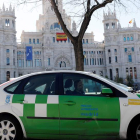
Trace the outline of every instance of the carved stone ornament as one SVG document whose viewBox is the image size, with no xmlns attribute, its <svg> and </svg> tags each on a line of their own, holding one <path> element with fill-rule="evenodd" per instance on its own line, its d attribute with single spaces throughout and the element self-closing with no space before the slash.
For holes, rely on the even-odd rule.
<svg viewBox="0 0 140 140">
<path fill-rule="evenodd" d="M 111 42 L 111 37 L 106 37 L 106 41 L 109 42 Z"/>
<path fill-rule="evenodd" d="M 10 37 L 8 36 L 10 35 L 5 35 L 5 42 L 9 42 Z"/>
<path fill-rule="evenodd" d="M 50 23 L 46 22 L 45 27 L 47 30 L 49 28 L 49 24 Z"/>
<path fill-rule="evenodd" d="M 55 65 L 56 67 L 60 67 L 61 64 L 61 68 L 64 67 L 69 67 L 70 66 L 70 62 L 69 61 L 65 56 L 61 55 L 60 57 L 56 59 Z"/>
<path fill-rule="evenodd" d="M 50 40 L 48 36 L 46 39 L 46 42 L 47 46 L 50 46 Z"/>
<path fill-rule="evenodd" d="M 117 41 L 117 36 L 114 36 L 113 41 Z"/>
</svg>

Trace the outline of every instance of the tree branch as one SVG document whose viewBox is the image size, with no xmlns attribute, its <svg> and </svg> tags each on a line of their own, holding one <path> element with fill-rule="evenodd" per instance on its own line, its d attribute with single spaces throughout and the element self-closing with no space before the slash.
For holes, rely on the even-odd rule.
<svg viewBox="0 0 140 140">
<path fill-rule="evenodd" d="M 90 9 L 90 6 L 91 0 L 88 0 L 87 3 L 87 11 L 91 10 Z"/>
<path fill-rule="evenodd" d="M 96 0 L 94 1 L 98 4 L 97 5 L 101 4 Z"/>
<path fill-rule="evenodd" d="M 58 8 L 54 0 L 50 0 L 51 3 L 53 8 L 54 8 L 54 11 L 60 23 L 63 30 L 72 42 L 75 42 L 75 38 L 77 37 L 73 37 L 67 28 L 65 23 L 64 22 L 64 21 L 59 10 L 58 9 Z"/>
<path fill-rule="evenodd" d="M 91 19 L 91 17 L 94 11 L 96 11 L 96 10 L 106 6 L 108 3 L 112 3 L 114 1 L 112 0 L 104 0 L 104 2 L 100 4 L 94 5 L 92 7 L 89 12 L 88 10 L 85 15 L 84 19 L 79 32 L 78 37 L 79 40 L 82 40 L 83 36 L 84 36 L 85 32 L 86 31 Z"/>
</svg>

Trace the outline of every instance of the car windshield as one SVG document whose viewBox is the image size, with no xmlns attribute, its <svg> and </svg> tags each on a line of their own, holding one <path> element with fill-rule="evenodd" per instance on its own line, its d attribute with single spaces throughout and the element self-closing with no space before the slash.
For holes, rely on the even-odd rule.
<svg viewBox="0 0 140 140">
<path fill-rule="evenodd" d="M 133 90 L 132 87 L 127 87 L 129 86 L 119 83 L 118 83 L 114 81 L 99 75 L 97 75 L 97 76 L 105 81 L 109 82 L 121 87 L 126 89 L 128 91 L 132 91 Z M 96 75 L 92 73 L 90 73 L 93 75 Z"/>
</svg>

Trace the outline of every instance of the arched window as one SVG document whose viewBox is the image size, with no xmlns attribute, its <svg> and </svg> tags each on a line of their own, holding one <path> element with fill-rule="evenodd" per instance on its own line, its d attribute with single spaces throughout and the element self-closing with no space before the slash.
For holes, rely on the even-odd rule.
<svg viewBox="0 0 140 140">
<path fill-rule="evenodd" d="M 134 47 L 132 47 L 132 51 L 134 52 Z"/>
<path fill-rule="evenodd" d="M 100 65 L 102 65 L 102 61 L 100 57 Z"/>
<path fill-rule="evenodd" d="M 53 29 L 53 25 L 51 25 L 50 29 Z"/>
<path fill-rule="evenodd" d="M 132 62 L 132 56 L 130 55 L 128 55 L 128 61 L 131 62 Z"/>
<path fill-rule="evenodd" d="M 130 41 L 130 39 L 131 38 L 127 37 L 127 41 Z"/>
<path fill-rule="evenodd" d="M 14 70 L 14 79 L 16 76 L 16 72 Z"/>
<path fill-rule="evenodd" d="M 6 19 L 5 22 L 5 26 L 9 26 L 10 24 L 9 19 Z"/>
<path fill-rule="evenodd" d="M 126 42 L 126 37 L 124 37 L 124 42 Z"/>
<path fill-rule="evenodd" d="M 131 41 L 133 41 L 133 37 L 131 35 Z"/>
<path fill-rule="evenodd" d="M 84 58 L 84 65 L 86 65 L 86 58 Z"/>
<path fill-rule="evenodd" d="M 112 28 L 115 29 L 115 23 L 112 23 Z"/>
<path fill-rule="evenodd" d="M 61 25 L 59 23 L 55 23 L 53 24 L 52 24 L 50 28 L 51 30 L 55 29 L 59 29 L 62 30 Z"/>
<path fill-rule="evenodd" d="M 7 65 L 10 65 L 10 59 L 11 58 L 7 57 Z"/>
<path fill-rule="evenodd" d="M 108 52 L 111 52 L 109 48 Z"/>
<path fill-rule="evenodd" d="M 54 23 L 54 29 L 57 28 L 61 29 L 60 28 L 60 25 L 58 23 Z"/>
<path fill-rule="evenodd" d="M 15 27 L 15 23 L 13 19 L 12 21 L 13 29 Z"/>
<path fill-rule="evenodd" d="M 92 58 L 92 65 L 94 65 L 94 58 Z"/>
<path fill-rule="evenodd" d="M 6 52 L 9 53 L 11 51 L 8 49 L 6 49 Z"/>
<path fill-rule="evenodd" d="M 85 56 L 86 52 L 86 51 L 84 51 L 83 53 Z"/>
<path fill-rule="evenodd" d="M 60 62 L 60 67 L 66 67 L 66 63 L 63 61 Z"/>
<path fill-rule="evenodd" d="M 6 80 L 9 81 L 10 79 L 10 71 L 7 71 L 6 74 Z"/>
<path fill-rule="evenodd" d="M 109 23 L 106 23 L 106 29 L 109 29 Z"/>
<path fill-rule="evenodd" d="M 50 58 L 48 58 L 48 66 L 50 66 Z"/>
<path fill-rule="evenodd" d="M 16 54 L 21 55 L 21 51 L 17 51 L 19 52 Z"/>
</svg>

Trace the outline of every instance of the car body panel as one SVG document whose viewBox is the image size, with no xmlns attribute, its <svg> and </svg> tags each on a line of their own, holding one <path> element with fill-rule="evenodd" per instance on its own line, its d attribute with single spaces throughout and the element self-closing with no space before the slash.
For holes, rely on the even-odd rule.
<svg viewBox="0 0 140 140">
<path fill-rule="evenodd" d="M 55 120 L 50 118 L 55 118 L 53 117 L 59 118 L 59 112 L 58 103 L 59 105 L 58 95 L 27 95 L 22 94 L 18 95 L 15 95 L 13 96 L 12 105 L 10 105 L 18 110 L 20 108 L 21 111 L 22 109 L 22 116 L 20 116 L 20 118 L 22 121 L 25 127 L 26 132 L 28 137 L 28 134 L 44 134 L 42 133 L 49 134 L 59 134 L 59 119 Z M 26 101 L 26 103 L 22 104 L 21 105 L 20 101 Z M 15 111 L 14 109 L 13 111 Z M 21 106 L 23 107 L 20 107 Z"/>
<path fill-rule="evenodd" d="M 119 135 L 120 121 L 120 113 L 119 100 L 117 97 L 113 98 L 109 97 L 87 96 L 70 96 L 60 95 L 59 99 L 60 105 L 60 134 L 80 134 L 85 135 L 106 136 L 104 135 L 110 136 Z"/>
</svg>

